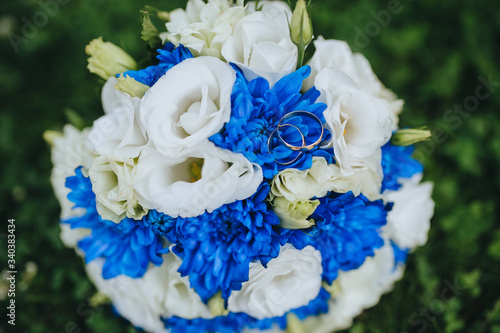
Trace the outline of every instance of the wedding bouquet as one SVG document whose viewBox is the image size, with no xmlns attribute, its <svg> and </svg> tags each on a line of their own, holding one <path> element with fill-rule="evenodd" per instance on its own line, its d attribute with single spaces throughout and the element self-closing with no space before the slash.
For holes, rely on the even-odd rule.
<svg viewBox="0 0 500 333">
<path fill-rule="evenodd" d="M 407 254 L 425 243 L 434 206 L 431 199 L 432 183 L 420 183 L 424 167 L 412 157 L 415 143 L 428 137 L 428 131 L 417 129 L 398 129 L 398 116 L 404 104 L 378 80 L 365 57 L 352 51 L 344 41 L 319 39 L 314 40 L 315 53 L 304 66 L 304 51 L 313 39 L 311 21 L 305 1 L 298 0 L 293 13 L 287 3 L 278 1 L 248 2 L 225 0 L 189 0 L 186 8 L 167 13 L 150 8 L 142 13 L 143 37 L 152 55 L 148 66 L 140 66 L 118 46 L 97 38 L 88 45 L 89 70 L 106 80 L 102 90 L 103 115 L 92 126 L 81 131 L 67 124 L 61 133 L 47 132 L 45 138 L 52 144 L 52 186 L 61 205 L 61 240 L 85 259 L 87 273 L 99 291 L 97 298 L 110 300 L 115 311 L 136 327 L 149 332 L 278 332 L 303 328 L 310 332 L 327 332 L 348 327 L 362 310 L 375 304 L 402 275 Z M 159 32 L 152 22 L 152 15 L 166 22 L 166 32 Z"/>
</svg>

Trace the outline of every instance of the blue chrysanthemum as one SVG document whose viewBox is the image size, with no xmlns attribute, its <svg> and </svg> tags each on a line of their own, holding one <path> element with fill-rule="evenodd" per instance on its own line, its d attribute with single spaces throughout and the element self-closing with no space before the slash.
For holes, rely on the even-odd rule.
<svg viewBox="0 0 500 333">
<path fill-rule="evenodd" d="M 333 151 L 316 148 L 301 154 L 286 147 L 276 136 L 277 125 L 284 116 L 294 111 L 303 111 L 311 113 L 324 123 L 323 111 L 327 108 L 324 103 L 315 103 L 320 94 L 314 87 L 304 94 L 299 93 L 302 87 L 302 81 L 310 75 L 310 66 L 305 66 L 283 78 L 270 88 L 268 81 L 260 77 L 249 82 L 237 67 L 233 66 L 236 70 L 236 80 L 231 97 L 232 107 L 232 113 L 231 118 L 222 131 L 210 138 L 217 146 L 242 154 L 252 162 L 259 164 L 262 168 L 265 178 L 270 179 L 281 170 L 293 167 L 301 170 L 310 168 L 312 164 L 312 156 L 318 155 L 324 157 L 331 164 Z M 321 125 L 310 118 L 299 115 L 290 118 L 288 125 L 282 128 L 280 134 L 285 141 L 293 146 L 304 146 L 302 135 L 307 139 L 307 145 L 321 137 Z M 326 129 L 322 139 L 327 139 L 331 135 Z"/>
<path fill-rule="evenodd" d="M 277 326 L 282 329 L 286 328 L 287 322 L 286 315 L 279 317 L 270 318 L 261 320 L 252 317 L 244 313 L 235 313 L 231 312 L 226 316 L 222 316 L 211 319 L 196 318 L 191 320 L 178 317 L 172 317 L 164 320 L 166 328 L 169 328 L 171 333 L 187 333 L 210 332 L 227 333 L 240 332 L 244 329 L 250 329 L 267 330 Z M 304 306 L 289 312 L 296 314 L 299 319 L 303 320 L 309 316 L 313 316 L 328 312 L 328 301 L 331 295 L 325 289 L 321 288 L 317 297 Z"/>
<path fill-rule="evenodd" d="M 158 54 L 157 58 L 160 62 L 156 65 L 150 66 L 144 69 L 133 71 L 127 71 L 121 74 L 125 76 L 129 76 L 137 81 L 149 86 L 153 86 L 158 80 L 162 76 L 170 69 L 184 60 L 193 57 L 192 53 L 187 48 L 182 45 L 176 48 L 173 43 L 166 43 L 163 49 L 157 49 Z"/>
<path fill-rule="evenodd" d="M 90 179 L 82 174 L 82 167 L 75 169 L 75 175 L 67 178 L 65 186 L 72 190 L 68 195 L 68 199 L 75 203 L 75 208 L 84 208 L 87 212 L 79 217 L 71 218 L 61 221 L 68 224 L 73 228 L 91 228 L 91 234 L 78 242 L 78 246 L 85 254 L 86 264 L 100 256 L 106 259 L 103 268 L 103 278 L 107 279 L 115 277 L 121 274 L 134 278 L 142 277 L 146 271 L 150 262 L 158 266 L 163 263 L 162 253 L 169 249 L 163 249 L 161 236 L 154 234 L 146 217 L 138 221 L 126 218 L 117 224 L 110 221 L 103 220 L 97 212 L 95 195 L 92 190 Z"/>
<path fill-rule="evenodd" d="M 340 195 L 332 194 L 326 197 L 320 198 L 320 204 L 312 216 L 316 222 L 316 226 L 307 231 L 295 230 L 290 232 L 289 240 L 296 248 L 301 249 L 310 244 L 322 253 L 323 279 L 330 284 L 337 278 L 339 269 L 345 271 L 359 268 L 368 256 L 374 256 L 374 250 L 385 244 L 378 231 L 379 228 L 386 224 L 387 209 L 381 200 L 371 202 L 362 195 L 355 197 L 351 192 Z"/>
<path fill-rule="evenodd" d="M 249 262 L 258 259 L 264 264 L 279 254 L 280 238 L 273 227 L 279 224 L 278 218 L 268 207 L 265 201 L 270 189 L 268 183 L 263 183 L 252 197 L 223 206 L 213 211 L 196 217 L 160 221 L 161 226 L 155 225 L 155 229 L 175 245 L 172 250 L 176 254 L 182 259 L 182 263 L 178 271 L 184 276 L 188 275 L 191 285 L 197 292 L 205 303 L 220 290 L 224 299 L 229 297 L 231 290 L 240 290 L 242 283 L 248 280 Z"/>
<path fill-rule="evenodd" d="M 382 147 L 382 165 L 384 177 L 383 179 L 381 191 L 390 190 L 397 190 L 402 186 L 398 182 L 398 178 L 411 178 L 414 174 L 423 172 L 423 165 L 418 161 L 412 158 L 415 148 L 414 146 L 399 146 L 391 145 L 390 142 Z"/>
</svg>

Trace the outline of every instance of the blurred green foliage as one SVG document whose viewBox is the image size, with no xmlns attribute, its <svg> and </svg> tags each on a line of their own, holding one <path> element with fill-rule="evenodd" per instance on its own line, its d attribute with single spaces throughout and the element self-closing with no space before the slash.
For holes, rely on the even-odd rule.
<svg viewBox="0 0 500 333">
<path fill-rule="evenodd" d="M 313 23 L 316 35 L 345 40 L 356 50 L 366 55 L 380 79 L 407 102 L 400 123 L 401 127 L 418 127 L 426 125 L 435 133 L 433 140 L 419 145 L 418 155 L 426 167 L 425 179 L 435 182 L 434 196 L 436 207 L 428 244 L 410 255 L 405 276 L 377 306 L 364 312 L 348 332 L 356 333 L 369 332 L 500 332 L 500 227 L 499 222 L 500 164 L 500 83 L 495 83 L 489 96 L 472 105 L 477 87 L 484 80 L 500 81 L 500 3 L 474 0 L 400 0 L 355 0 L 347 1 L 313 0 Z M 17 315 L 15 328 L 6 324 L 5 314 L 0 321 L 0 332 L 135 332 L 122 319 L 115 317 L 109 307 L 92 308 L 87 301 L 96 291 L 85 275 L 82 263 L 72 250 L 65 249 L 59 239 L 58 204 L 49 185 L 50 149 L 41 137 L 44 130 L 61 128 L 68 120 L 65 115 L 76 116 L 88 125 L 101 114 L 100 95 L 102 80 L 87 72 L 84 47 L 92 39 L 99 36 L 122 47 L 138 60 L 147 58 L 145 43 L 140 38 L 139 10 L 146 4 L 168 10 L 184 6 L 184 0 L 171 1 L 106 1 L 60 0 L 59 8 L 43 6 L 55 1 L 20 0 L 0 3 L 0 156 L 2 227 L 0 231 L 0 267 L 5 268 L 7 219 L 15 217 L 17 242 L 16 263 L 20 274 L 30 261 L 38 265 L 38 273 L 32 281 L 18 273 L 16 300 Z M 41 23 L 33 30 L 26 28 L 27 22 Z M 13 42 L 8 38 L 11 32 L 23 38 Z M 49 12 L 44 22 L 40 12 Z M 4 314 L 6 302 L 1 301 L 1 307 Z"/>
</svg>

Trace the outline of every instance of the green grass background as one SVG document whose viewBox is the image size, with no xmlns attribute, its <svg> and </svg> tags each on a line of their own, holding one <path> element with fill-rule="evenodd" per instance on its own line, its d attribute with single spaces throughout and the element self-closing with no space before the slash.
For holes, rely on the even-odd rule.
<svg viewBox="0 0 500 333">
<path fill-rule="evenodd" d="M 354 0 L 348 1 L 314 0 L 313 21 L 316 35 L 345 40 L 356 50 L 366 55 L 380 79 L 407 102 L 399 124 L 403 127 L 428 126 L 435 134 L 434 140 L 419 145 L 419 153 L 426 167 L 425 179 L 435 182 L 434 196 L 436 208 L 428 243 L 410 256 L 404 279 L 375 307 L 364 312 L 348 332 L 500 332 L 500 250 L 499 199 L 500 179 L 498 169 L 500 162 L 500 86 L 470 112 L 452 114 L 449 110 L 472 100 L 481 77 L 500 82 L 500 2 L 474 0 L 400 0 L 399 13 L 391 15 L 389 23 L 362 44 L 356 38 L 356 29 L 376 31 L 374 13 L 387 9 L 391 2 L 384 0 Z M 146 57 L 145 44 L 140 38 L 139 9 L 148 4 L 168 10 L 185 5 L 183 1 L 66 0 L 36 33 L 28 34 L 16 53 L 8 37 L 10 32 L 23 36 L 24 19 L 33 22 L 34 15 L 43 10 L 40 2 L 33 0 L 18 0 L 0 2 L 0 188 L 1 192 L 0 267 L 6 268 L 6 236 L 8 218 L 16 218 L 16 259 L 18 271 L 16 302 L 17 317 L 15 329 L 6 323 L 5 300 L 1 301 L 0 332 L 135 332 L 123 320 L 114 316 L 109 307 L 93 309 L 87 301 L 96 291 L 85 276 L 82 263 L 72 250 L 66 249 L 59 239 L 58 204 L 49 185 L 50 149 L 41 137 L 45 129 L 60 129 L 68 120 L 64 110 L 72 109 L 88 125 L 101 114 L 100 97 L 101 81 L 86 70 L 85 46 L 91 39 L 100 36 L 121 46 L 137 59 Z M 21 274 L 29 261 L 36 264 L 39 272 L 31 281 Z M 449 283 L 459 287 L 450 295 Z"/>
</svg>

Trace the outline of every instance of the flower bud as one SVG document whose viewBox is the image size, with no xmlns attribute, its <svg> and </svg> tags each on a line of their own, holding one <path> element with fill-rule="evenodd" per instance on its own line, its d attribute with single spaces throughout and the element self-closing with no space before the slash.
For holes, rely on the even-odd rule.
<svg viewBox="0 0 500 333">
<path fill-rule="evenodd" d="M 86 46 L 85 50 L 86 54 L 90 56 L 87 67 L 91 73 L 94 73 L 106 80 L 110 77 L 129 70 L 135 70 L 137 67 L 135 60 L 127 54 L 124 50 L 112 43 L 108 42 L 103 42 L 102 37 L 100 37 L 93 40 Z"/>
<path fill-rule="evenodd" d="M 312 41 L 313 35 L 312 25 L 306 5 L 305 0 L 298 0 L 290 22 L 290 33 L 292 42 L 300 47 L 304 48 Z"/>
<path fill-rule="evenodd" d="M 89 304 L 93 307 L 96 307 L 101 305 L 105 305 L 111 303 L 111 300 L 108 295 L 105 294 L 100 292 L 96 292 L 89 300 Z"/>
<path fill-rule="evenodd" d="M 58 138 L 59 138 L 63 137 L 63 133 L 59 131 L 51 130 L 45 130 L 43 134 L 43 138 L 50 146 L 54 146 L 54 141 Z"/>
<path fill-rule="evenodd" d="M 290 312 L 291 313 L 288 313 L 286 317 L 287 321 L 286 333 L 305 333 L 305 329 L 301 321 L 300 320 L 294 313 Z"/>
<path fill-rule="evenodd" d="M 122 91 L 128 94 L 132 97 L 137 97 L 142 98 L 143 96 L 150 87 L 139 82 L 132 78 L 128 76 L 125 77 L 122 73 L 115 84 L 115 89 Z"/>
<path fill-rule="evenodd" d="M 225 307 L 225 302 L 221 295 L 221 292 L 219 292 L 213 296 L 208 302 L 208 305 L 210 313 L 214 316 L 224 316 L 228 314 L 229 312 Z"/>
<path fill-rule="evenodd" d="M 281 197 L 277 197 L 272 201 L 273 210 L 280 219 L 280 227 L 288 229 L 306 229 L 316 224 L 313 220 L 308 220 L 308 217 L 312 215 L 320 203 L 319 200 L 299 200 L 291 202 L 286 199 Z"/>
<path fill-rule="evenodd" d="M 431 132 L 423 128 L 419 129 L 413 129 L 401 129 L 394 133 L 391 138 L 391 144 L 398 146 L 408 146 L 419 142 L 428 140 L 431 136 Z"/>
</svg>

